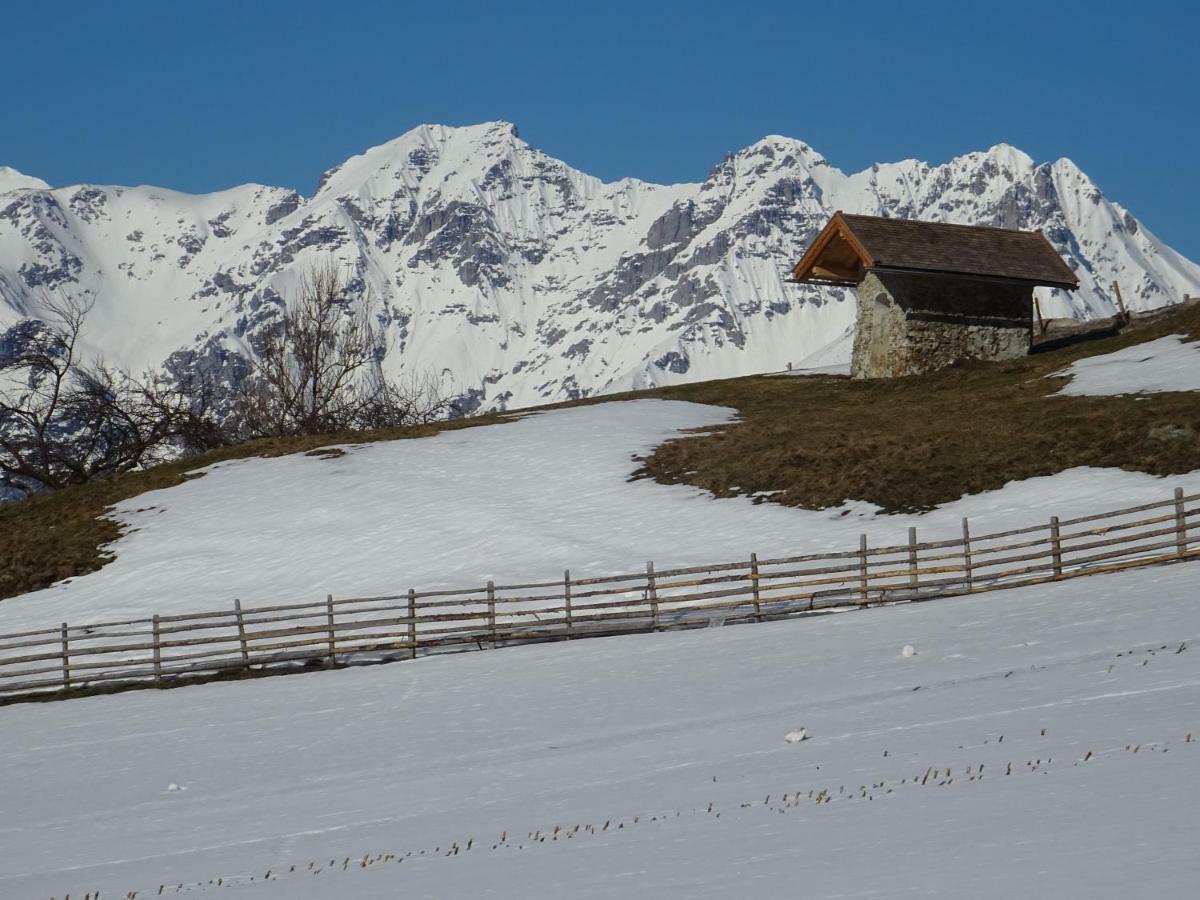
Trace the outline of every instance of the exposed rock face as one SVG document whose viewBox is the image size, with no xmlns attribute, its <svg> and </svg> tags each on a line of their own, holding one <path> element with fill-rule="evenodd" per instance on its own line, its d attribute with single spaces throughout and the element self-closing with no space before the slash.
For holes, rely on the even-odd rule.
<svg viewBox="0 0 1200 900">
<path fill-rule="evenodd" d="M 1200 269 L 1170 250 L 1066 160 L 1041 165 L 1005 145 L 934 166 L 910 160 L 846 175 L 801 141 L 772 136 L 726 158 L 700 184 L 656 185 L 628 179 L 607 185 L 532 148 L 505 122 L 460 128 L 423 126 L 326 171 L 314 196 L 253 184 L 198 197 L 159 189 L 82 186 L 49 190 L 43 183 L 0 168 L 0 331 L 41 314 L 45 292 L 75 294 L 95 300 L 87 338 L 109 361 L 128 366 L 203 367 L 233 386 L 308 263 L 331 256 L 377 305 L 379 326 L 394 348 L 387 365 L 398 375 L 436 375 L 466 410 L 521 406 L 616 390 L 847 360 L 857 308 L 850 291 L 788 283 L 790 267 L 835 210 L 1043 230 L 1082 280 L 1077 295 L 1041 292 L 1045 315 L 1083 317 L 1112 314 L 1111 282 L 1117 277 L 1133 310 L 1163 305 L 1200 290 Z"/>
</svg>

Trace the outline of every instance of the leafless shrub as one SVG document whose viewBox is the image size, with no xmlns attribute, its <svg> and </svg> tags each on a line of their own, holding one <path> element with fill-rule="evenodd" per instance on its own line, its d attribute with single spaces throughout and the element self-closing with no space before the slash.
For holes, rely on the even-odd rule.
<svg viewBox="0 0 1200 900">
<path fill-rule="evenodd" d="M 223 435 L 209 415 L 210 392 L 197 383 L 172 383 L 150 374 L 137 378 L 100 360 L 85 363 L 80 356 L 80 338 L 92 303 L 78 299 L 57 297 L 46 301 L 46 320 L 32 324 L 16 341 L 14 352 L 0 356 L 0 488 L 21 496 L 109 476 L 153 462 L 162 455 L 205 449 L 223 442 Z"/>
<path fill-rule="evenodd" d="M 389 349 L 373 324 L 373 309 L 369 297 L 354 297 L 335 263 L 328 261 L 311 266 L 302 278 L 294 303 L 284 312 L 279 327 L 267 335 L 257 353 L 253 374 L 242 383 L 234 403 L 234 426 L 240 438 L 332 433 L 423 423 L 443 416 L 448 404 L 433 378 L 415 378 L 404 382 L 387 378 L 381 365 Z"/>
</svg>

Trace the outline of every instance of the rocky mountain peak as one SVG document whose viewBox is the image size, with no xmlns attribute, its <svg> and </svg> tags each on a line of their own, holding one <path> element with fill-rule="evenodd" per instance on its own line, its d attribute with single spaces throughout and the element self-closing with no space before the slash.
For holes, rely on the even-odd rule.
<svg viewBox="0 0 1200 900">
<path fill-rule="evenodd" d="M 1126 302 L 1139 310 L 1200 292 L 1200 268 L 1171 250 L 1067 160 L 1043 165 L 1004 143 L 936 165 L 914 160 L 880 164 L 847 175 L 802 141 L 773 134 L 723 159 L 700 184 L 655 185 L 629 178 L 607 184 L 527 144 L 510 122 L 465 126 L 422 125 L 328 170 L 311 199 L 292 190 L 250 185 L 209 195 L 83 185 L 46 191 L 44 183 L 0 169 L 0 209 L 0 334 L 34 317 L 49 291 L 85 294 L 97 300 L 87 339 L 110 360 L 135 368 L 166 363 L 174 371 L 200 368 L 234 383 L 308 264 L 332 258 L 376 305 L 380 328 L 394 349 L 386 364 L 398 374 L 437 376 L 465 410 L 535 404 L 601 392 L 836 361 L 848 356 L 855 309 L 846 290 L 789 284 L 789 269 L 834 210 L 1042 230 L 1082 279 L 1078 293 L 1042 292 L 1044 313 L 1085 317 L 1112 312 L 1111 282 L 1120 278 Z"/>
</svg>

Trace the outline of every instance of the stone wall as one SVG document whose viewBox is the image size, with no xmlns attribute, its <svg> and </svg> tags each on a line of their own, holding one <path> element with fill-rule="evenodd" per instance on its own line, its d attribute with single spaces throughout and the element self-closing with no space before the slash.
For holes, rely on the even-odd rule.
<svg viewBox="0 0 1200 900">
<path fill-rule="evenodd" d="M 871 271 L 857 287 L 858 314 L 851 370 L 853 378 L 894 377 L 932 371 L 964 359 L 1007 359 L 1027 355 L 1030 346 L 1032 322 L 1032 288 L 1015 283 L 963 277 Z"/>
<path fill-rule="evenodd" d="M 851 376 L 857 378 L 893 377 L 906 374 L 908 358 L 905 312 L 896 302 L 887 288 L 874 272 L 869 272 L 857 287 L 857 318 L 851 365 Z"/>
</svg>

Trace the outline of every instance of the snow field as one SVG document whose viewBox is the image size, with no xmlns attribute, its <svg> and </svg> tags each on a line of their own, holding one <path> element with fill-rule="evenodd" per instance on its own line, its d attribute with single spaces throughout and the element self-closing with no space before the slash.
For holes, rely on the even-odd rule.
<svg viewBox="0 0 1200 900">
<path fill-rule="evenodd" d="M 904 542 L 909 525 L 918 526 L 923 541 L 958 537 L 964 515 L 989 531 L 1035 524 L 1054 516 L 1083 515 L 1167 499 L 1176 485 L 1191 493 L 1200 492 L 1200 473 L 1164 479 L 1138 473 L 1080 468 L 971 496 L 923 515 L 884 515 L 869 504 L 853 502 L 831 510 L 809 511 L 739 498 L 717 499 L 696 487 L 627 480 L 637 466 L 635 457 L 688 430 L 712 427 L 733 419 L 729 409 L 673 401 L 639 400 L 533 414 L 509 423 L 446 432 L 434 437 L 346 447 L 346 455 L 330 459 L 304 455 L 231 461 L 206 468 L 202 478 L 122 501 L 113 514 L 128 530 L 111 548 L 117 558 L 98 572 L 0 603 L 0 632 L 141 618 L 156 614 L 228 610 L 236 597 L 245 605 L 401 594 L 410 587 L 427 590 L 556 580 L 568 567 L 575 578 L 639 571 L 651 559 L 661 569 L 747 559 L 752 551 L 764 559 L 814 552 L 854 549 L 864 531 L 873 546 Z"/>
<path fill-rule="evenodd" d="M 1200 869 L 1193 840 L 1200 760 L 1200 609 L 1195 602 L 1196 565 L 1186 564 L 940 602 L 754 626 L 639 636 L 423 659 L 415 663 L 2 708 L 0 788 L 6 814 L 0 830 L 0 897 L 158 895 L 273 898 L 636 896 L 1087 898 L 1185 895 Z M 802 726 L 807 739 L 789 744 L 784 736 Z"/>
<path fill-rule="evenodd" d="M 1200 342 L 1190 341 L 1185 335 L 1172 335 L 1135 345 L 1110 353 L 1078 360 L 1055 376 L 1071 376 L 1071 380 L 1058 393 L 1062 395 L 1108 395 L 1200 390 Z"/>
</svg>

